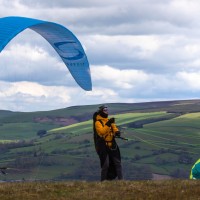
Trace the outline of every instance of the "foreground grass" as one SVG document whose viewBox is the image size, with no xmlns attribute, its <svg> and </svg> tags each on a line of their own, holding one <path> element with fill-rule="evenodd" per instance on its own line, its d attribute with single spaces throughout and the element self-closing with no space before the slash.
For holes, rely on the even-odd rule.
<svg viewBox="0 0 200 200">
<path fill-rule="evenodd" d="M 193 199 L 196 200 L 200 199 L 200 181 L 190 180 L 164 180 L 160 181 L 132 181 L 92 182 L 77 181 L 61 182 L 25 182 L 3 183 L 0 184 L 0 199 L 4 200 L 13 199 L 30 200 L 34 199 L 51 200 L 73 200 L 71 199 L 94 200 L 96 199 L 101 200 L 112 200 L 110 199 L 119 200 L 117 199 L 123 200 L 142 199 L 140 200 L 149 199 L 147 200 L 156 199 L 169 199 L 169 200 L 173 199 L 189 200 Z"/>
</svg>

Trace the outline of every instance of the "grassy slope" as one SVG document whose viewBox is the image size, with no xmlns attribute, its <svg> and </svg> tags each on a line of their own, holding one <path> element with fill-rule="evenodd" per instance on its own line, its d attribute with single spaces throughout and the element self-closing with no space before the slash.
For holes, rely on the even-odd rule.
<svg viewBox="0 0 200 200">
<path fill-rule="evenodd" d="M 180 199 L 184 200 L 193 199 L 199 199 L 200 194 L 199 185 L 199 181 L 178 180 L 163 181 L 128 181 L 96 182 L 75 181 L 67 182 L 50 182 L 16 183 L 0 183 L 0 198 L 5 200 L 18 199 L 24 199 L 28 200 L 37 199 L 49 200 L 58 199 L 72 200 L 70 199 L 95 200 L 105 200 L 103 199 L 112 200 L 112 199 L 119 200 L 124 199 L 128 200 L 135 199 L 145 199 L 152 200 L 156 199 L 169 200 L 171 199 L 176 200 Z"/>
</svg>

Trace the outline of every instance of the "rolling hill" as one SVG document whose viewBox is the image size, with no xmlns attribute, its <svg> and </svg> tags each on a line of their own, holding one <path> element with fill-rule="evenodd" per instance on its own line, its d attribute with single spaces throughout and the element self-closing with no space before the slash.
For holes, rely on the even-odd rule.
<svg viewBox="0 0 200 200">
<path fill-rule="evenodd" d="M 32 112 L 26 113 L 22 112 L 0 111 L 0 167 L 6 167 L 7 174 L 1 176 L 1 180 L 99 180 L 99 161 L 94 149 L 92 127 L 92 115 L 97 109 L 99 105 L 89 105 L 85 106 L 75 106 L 57 110 L 38 112 Z M 117 140 L 121 150 L 124 178 L 128 180 L 148 180 L 156 177 L 181 178 L 188 178 L 192 164 L 199 158 L 200 146 L 200 100 L 184 100 L 180 101 L 152 102 L 131 104 L 121 103 L 108 104 L 110 115 L 116 117 L 116 122 L 125 138 L 129 141 Z M 45 130 L 44 135 L 37 134 L 42 130 Z"/>
</svg>

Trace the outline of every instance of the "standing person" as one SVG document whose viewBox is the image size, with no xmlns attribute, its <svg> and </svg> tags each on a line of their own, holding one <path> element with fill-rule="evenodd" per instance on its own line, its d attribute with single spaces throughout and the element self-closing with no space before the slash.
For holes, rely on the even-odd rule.
<svg viewBox="0 0 200 200">
<path fill-rule="evenodd" d="M 117 176 L 118 180 L 119 180 L 123 179 L 121 161 L 121 157 L 119 148 L 115 140 L 115 136 L 121 137 L 120 136 L 120 132 L 115 123 L 115 119 L 113 118 L 108 119 L 108 110 L 107 106 L 103 105 L 104 106 L 100 106 L 98 111 L 94 113 L 93 118 L 94 139 L 96 151 L 100 159 L 101 169 L 101 181 L 108 180 L 112 180 L 116 178 Z"/>
</svg>

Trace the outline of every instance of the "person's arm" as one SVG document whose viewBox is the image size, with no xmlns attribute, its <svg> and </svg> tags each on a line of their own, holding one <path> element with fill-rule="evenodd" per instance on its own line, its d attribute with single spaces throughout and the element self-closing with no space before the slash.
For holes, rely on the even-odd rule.
<svg viewBox="0 0 200 200">
<path fill-rule="evenodd" d="M 111 123 L 111 127 L 113 131 L 113 133 L 119 132 L 119 130 L 114 122 L 112 125 Z"/>
</svg>

